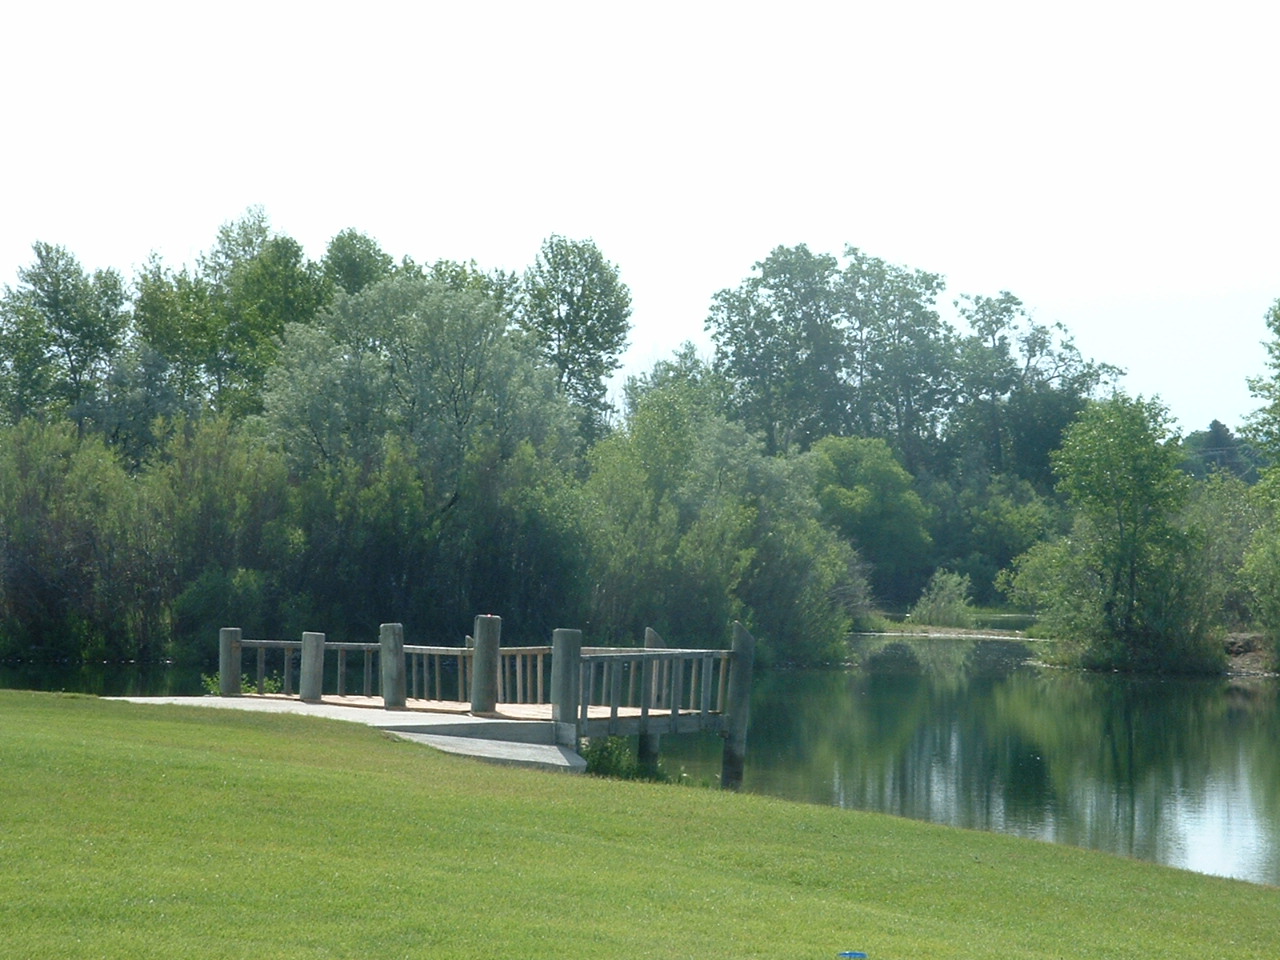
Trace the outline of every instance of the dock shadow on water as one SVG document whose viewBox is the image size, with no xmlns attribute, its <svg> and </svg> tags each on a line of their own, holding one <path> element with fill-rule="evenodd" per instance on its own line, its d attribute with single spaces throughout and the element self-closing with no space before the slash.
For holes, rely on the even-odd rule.
<svg viewBox="0 0 1280 960">
<path fill-rule="evenodd" d="M 1261 883 L 1280 884 L 1280 691 L 1276 678 L 1150 678 L 1092 674 L 1038 667 L 1036 644 L 1010 640 L 872 637 L 858 640 L 855 665 L 842 669 L 761 673 L 754 688 L 744 790 L 1070 844 Z M 713 781 L 718 762 L 716 739 L 678 737 L 662 744 L 666 769 L 693 782 Z"/>
</svg>

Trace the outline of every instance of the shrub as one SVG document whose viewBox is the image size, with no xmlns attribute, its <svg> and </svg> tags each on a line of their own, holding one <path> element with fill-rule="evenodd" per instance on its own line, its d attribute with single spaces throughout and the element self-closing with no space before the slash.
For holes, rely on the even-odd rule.
<svg viewBox="0 0 1280 960">
<path fill-rule="evenodd" d="M 920 598 L 908 614 L 914 622 L 936 626 L 971 627 L 973 623 L 973 612 L 969 602 L 970 580 L 968 576 L 939 569 L 931 577 Z"/>
</svg>

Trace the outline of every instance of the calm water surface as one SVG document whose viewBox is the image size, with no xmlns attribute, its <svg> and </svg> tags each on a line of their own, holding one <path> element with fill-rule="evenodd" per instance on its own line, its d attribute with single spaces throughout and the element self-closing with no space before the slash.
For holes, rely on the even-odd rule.
<svg viewBox="0 0 1280 960">
<path fill-rule="evenodd" d="M 1037 668 L 1027 665 L 1031 646 L 989 641 L 863 641 L 860 667 L 841 671 L 767 673 L 757 676 L 743 789 L 792 799 L 879 812 L 1104 850 L 1175 866 L 1262 883 L 1280 884 L 1280 683 L 1275 678 L 1174 680 L 1138 679 Z M 719 773 L 719 741 L 713 738 L 665 737 L 661 746 L 667 770 L 710 781 Z"/>
<path fill-rule="evenodd" d="M 43 662 L 33 663 L 0 661 L 0 689 L 20 689 L 44 691 L 84 693 L 99 696 L 199 696 L 205 693 L 199 668 L 179 665 L 171 662 L 91 662 L 87 663 Z"/>
</svg>

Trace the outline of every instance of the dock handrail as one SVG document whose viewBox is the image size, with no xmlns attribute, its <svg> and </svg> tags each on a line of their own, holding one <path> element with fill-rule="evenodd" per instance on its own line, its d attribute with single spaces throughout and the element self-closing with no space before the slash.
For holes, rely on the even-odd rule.
<svg viewBox="0 0 1280 960">
<path fill-rule="evenodd" d="M 680 709 L 716 713 L 723 712 L 727 674 L 721 672 L 732 651 L 723 649 L 691 648 L 593 647 L 581 647 L 580 656 L 585 705 L 616 708 L 665 709 L 675 701 Z M 410 699 L 467 702 L 474 647 L 415 644 L 403 645 Z M 498 702 L 509 704 L 550 704 L 550 644 L 499 647 Z M 361 654 L 360 696 L 376 696 L 376 663 L 382 644 L 374 642 L 325 640 L 324 651 L 337 653 L 332 685 L 338 697 L 351 694 L 349 654 Z M 268 683 L 267 650 L 283 651 L 280 693 L 293 696 L 297 673 L 296 660 L 303 647 L 302 640 L 234 637 L 234 650 L 254 650 L 257 654 L 253 676 L 256 693 L 265 693 Z M 640 670 L 645 663 L 658 665 L 653 672 L 650 698 L 643 697 Z M 237 678 L 224 671 L 233 683 L 219 692 L 226 697 L 242 692 Z M 224 628 L 224 632 L 241 633 L 237 628 Z M 615 677 L 620 685 L 615 696 Z"/>
</svg>

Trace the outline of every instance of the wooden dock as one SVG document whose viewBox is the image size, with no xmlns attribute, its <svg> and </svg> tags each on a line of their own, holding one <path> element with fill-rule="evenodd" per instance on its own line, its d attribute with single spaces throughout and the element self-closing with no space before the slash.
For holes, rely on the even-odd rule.
<svg viewBox="0 0 1280 960">
<path fill-rule="evenodd" d="M 495 738 L 499 731 L 510 742 L 542 743 L 576 752 L 582 739 L 607 736 L 640 736 L 640 762 L 655 762 L 661 735 L 711 731 L 725 738 L 722 785 L 733 790 L 741 785 L 755 640 L 741 624 L 735 623 L 733 649 L 667 648 L 656 632 L 647 629 L 644 647 L 583 647 L 580 630 L 555 630 L 550 646 L 501 647 L 499 617 L 477 616 L 474 636 L 462 647 L 405 645 L 401 624 L 382 624 L 377 643 L 327 643 L 323 633 L 304 633 L 301 640 L 247 639 L 237 627 L 220 631 L 220 696 L 243 697 L 243 652 L 252 650 L 256 657 L 255 681 L 250 683 L 254 698 L 270 696 L 338 707 L 387 712 L 378 725 L 419 737 Z M 281 664 L 279 694 L 268 694 L 268 652 Z M 433 718 L 430 732 L 416 729 L 429 716 Z"/>
</svg>

